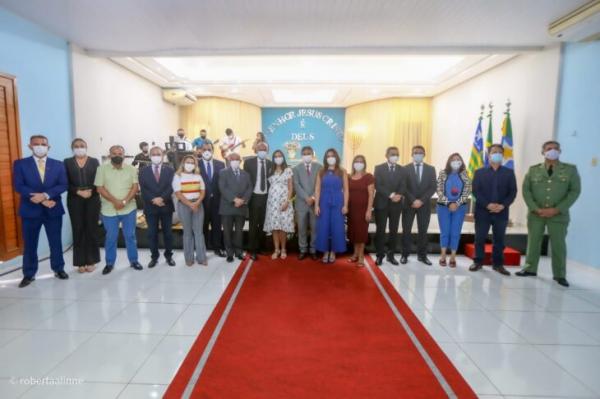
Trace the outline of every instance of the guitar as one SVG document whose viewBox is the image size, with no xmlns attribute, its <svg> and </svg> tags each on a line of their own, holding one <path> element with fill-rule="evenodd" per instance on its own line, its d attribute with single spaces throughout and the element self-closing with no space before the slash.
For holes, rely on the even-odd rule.
<svg viewBox="0 0 600 399">
<path fill-rule="evenodd" d="M 224 159 L 235 149 L 240 146 L 241 146 L 245 147 L 245 143 L 251 139 L 244 139 L 246 140 L 242 140 L 240 143 L 230 146 L 224 144 L 224 146 L 221 146 L 221 155 Z"/>
</svg>

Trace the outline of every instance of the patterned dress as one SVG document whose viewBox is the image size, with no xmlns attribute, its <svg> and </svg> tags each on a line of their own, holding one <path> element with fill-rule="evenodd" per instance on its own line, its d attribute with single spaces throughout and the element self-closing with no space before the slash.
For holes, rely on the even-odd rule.
<svg viewBox="0 0 600 399">
<path fill-rule="evenodd" d="M 268 179 L 270 184 L 268 195 L 265 221 L 263 230 L 269 234 L 274 230 L 280 230 L 289 233 L 294 233 L 293 208 L 291 202 L 285 211 L 281 211 L 281 208 L 288 199 L 289 195 L 288 190 L 288 180 L 292 178 L 293 174 L 291 168 L 287 168 L 280 174 L 275 173 Z"/>
</svg>

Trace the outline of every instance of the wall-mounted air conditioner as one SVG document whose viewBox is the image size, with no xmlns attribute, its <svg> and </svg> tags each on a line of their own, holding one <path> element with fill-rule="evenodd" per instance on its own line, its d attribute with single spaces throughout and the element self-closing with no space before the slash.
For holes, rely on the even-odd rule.
<svg viewBox="0 0 600 399">
<path fill-rule="evenodd" d="M 164 100 L 173 104 L 181 106 L 185 106 L 190 105 L 196 102 L 197 98 L 191 94 L 187 93 L 184 89 L 163 89 L 163 96 Z"/>
</svg>

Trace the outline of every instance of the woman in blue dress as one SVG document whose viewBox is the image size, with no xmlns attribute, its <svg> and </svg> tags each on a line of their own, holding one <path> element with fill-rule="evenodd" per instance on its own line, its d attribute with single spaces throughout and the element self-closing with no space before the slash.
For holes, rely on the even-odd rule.
<svg viewBox="0 0 600 399">
<path fill-rule="evenodd" d="M 322 168 L 317 176 L 315 192 L 315 215 L 317 216 L 316 237 L 316 242 L 315 247 L 318 251 L 323 252 L 323 263 L 333 263 L 335 260 L 335 253 L 341 253 L 346 251 L 346 244 L 344 216 L 347 212 L 348 208 L 349 189 L 348 188 L 348 177 L 346 171 L 340 167 L 340 157 L 335 149 L 328 149 L 325 154 L 323 164 L 327 166 Z"/>
</svg>

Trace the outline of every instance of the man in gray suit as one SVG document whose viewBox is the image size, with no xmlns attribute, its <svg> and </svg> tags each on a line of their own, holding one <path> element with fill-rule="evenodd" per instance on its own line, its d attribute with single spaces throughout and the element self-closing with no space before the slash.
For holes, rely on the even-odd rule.
<svg viewBox="0 0 600 399">
<path fill-rule="evenodd" d="M 248 205 L 252 192 L 252 187 L 249 174 L 240 168 L 241 159 L 239 154 L 235 153 L 231 153 L 228 158 L 229 166 L 219 172 L 219 190 L 221 195 L 220 200 L 219 213 L 222 219 L 224 242 L 227 255 L 227 261 L 232 263 L 234 255 L 239 259 L 243 259 L 243 227 L 248 209 Z"/>
<path fill-rule="evenodd" d="M 309 146 L 304 146 L 301 151 L 302 155 L 302 162 L 293 168 L 293 177 L 294 189 L 296 193 L 296 201 L 295 206 L 298 226 L 299 244 L 300 253 L 297 259 L 301 260 L 305 258 L 309 252 L 312 259 L 316 261 L 317 257 L 315 248 L 316 228 L 316 219 L 314 211 L 315 198 L 314 195 L 316 180 L 318 174 L 322 166 L 318 163 L 313 161 L 314 153 L 313 149 Z M 311 233 L 310 245 L 309 247 L 307 236 L 307 229 L 309 225 Z"/>
</svg>

